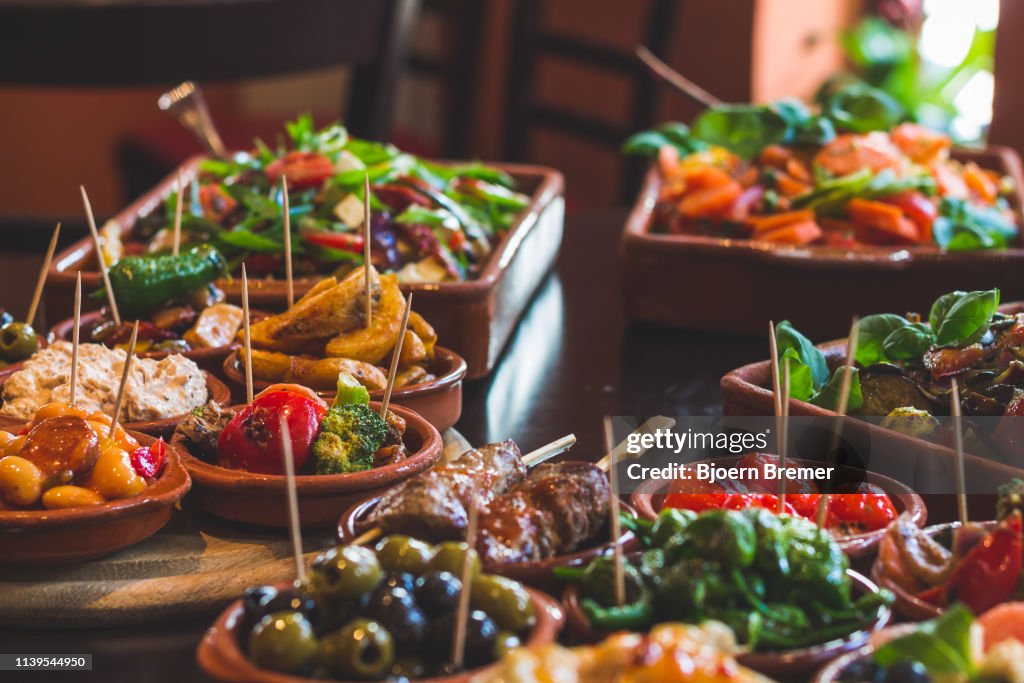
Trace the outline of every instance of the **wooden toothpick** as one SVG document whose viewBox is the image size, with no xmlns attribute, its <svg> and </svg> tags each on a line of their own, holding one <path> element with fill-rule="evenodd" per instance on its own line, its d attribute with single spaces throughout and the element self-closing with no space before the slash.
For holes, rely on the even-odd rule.
<svg viewBox="0 0 1024 683">
<path fill-rule="evenodd" d="M 968 525 L 968 512 L 966 492 L 966 484 L 964 460 L 964 449 L 962 427 L 962 418 L 958 380 L 954 376 L 951 381 L 951 413 L 953 421 L 954 443 L 956 455 L 956 469 L 957 501 L 959 519 L 962 525 Z"/>
<path fill-rule="evenodd" d="M 283 218 L 284 224 L 285 273 L 286 271 L 287 305 L 289 310 L 293 307 L 295 302 L 293 275 L 291 232 L 290 213 L 290 205 L 288 185 L 286 176 L 282 175 Z"/>
<path fill-rule="evenodd" d="M 413 294 L 411 291 L 407 298 L 397 342 L 395 346 L 389 370 L 388 381 L 385 390 L 380 412 L 380 416 L 386 419 L 386 416 L 396 377 L 399 360 L 405 336 L 412 307 Z"/>
<path fill-rule="evenodd" d="M 180 169 L 177 176 L 177 191 L 175 211 L 173 227 L 172 253 L 175 257 L 180 254 L 181 231 L 182 212 L 183 202 L 183 182 Z"/>
<path fill-rule="evenodd" d="M 649 449 L 642 443 L 637 444 L 638 451 L 634 453 L 628 453 L 629 441 L 629 436 L 612 449 L 600 460 L 595 464 L 606 473 L 610 472 L 612 460 L 620 461 L 626 456 L 637 458 L 643 455 Z M 635 435 L 653 434 L 662 429 L 671 429 L 677 423 L 674 419 L 663 416 L 657 416 L 649 419 L 630 434 Z"/>
<path fill-rule="evenodd" d="M 785 415 L 783 411 L 782 383 L 780 377 L 779 358 L 775 326 L 773 321 L 769 321 L 769 336 L 772 382 L 772 388 L 773 408 L 775 417 L 776 441 L 776 449 L 779 455 L 781 465 L 785 448 Z M 784 508 L 784 493 L 785 481 L 781 479 L 779 497 L 778 512 L 782 512 Z"/>
<path fill-rule="evenodd" d="M 139 322 L 137 320 L 134 324 L 132 334 L 129 343 L 120 384 L 113 412 L 108 438 L 113 438 L 119 422 L 119 418 L 129 378 L 131 368 L 134 357 L 139 326 Z"/>
<path fill-rule="evenodd" d="M 575 444 L 577 439 L 574 434 L 569 434 L 552 442 L 534 450 L 528 453 L 522 457 L 522 462 L 529 468 L 542 463 L 562 453 L 567 451 Z"/>
<path fill-rule="evenodd" d="M 289 513 L 290 531 L 294 555 L 296 579 L 300 583 L 304 582 L 306 577 L 303 556 L 301 533 L 297 495 L 296 479 L 292 445 L 286 415 L 280 415 L 280 429 L 285 472 Z"/>
<path fill-rule="evenodd" d="M 365 303 L 365 313 L 366 327 L 369 328 L 372 324 L 372 309 L 371 268 L 372 264 L 371 255 L 371 214 L 369 177 L 367 172 L 364 177 L 364 220 L 363 224 L 364 242 L 364 273 Z"/>
<path fill-rule="evenodd" d="M 610 535 L 613 546 L 615 597 L 617 606 L 622 607 L 625 603 L 625 580 L 622 550 L 619 540 L 621 536 L 621 523 L 619 517 L 619 500 L 617 488 L 618 479 L 615 454 L 615 443 L 614 428 L 611 417 L 606 415 L 603 421 L 605 444 L 611 458 L 608 471 L 610 485 L 609 520 Z"/>
<path fill-rule="evenodd" d="M 778 438 L 779 442 L 779 463 L 782 473 L 787 471 L 788 450 L 789 404 L 791 388 L 790 360 L 787 356 L 783 363 L 781 394 L 781 403 L 782 407 L 781 420 L 782 427 Z M 787 479 L 783 476 L 780 480 L 778 500 L 778 514 L 785 511 Z"/>
<path fill-rule="evenodd" d="M 81 273 L 79 270 L 76 275 L 76 286 L 74 298 L 73 326 L 72 337 L 72 350 L 70 374 L 69 399 L 69 405 L 74 406 L 76 403 L 76 396 L 78 373 L 78 363 L 80 336 L 81 296 L 82 290 Z"/>
<path fill-rule="evenodd" d="M 852 321 L 847 346 L 847 352 L 842 371 L 837 408 L 838 417 L 827 456 L 831 465 L 832 455 L 839 446 L 848 406 L 849 394 L 859 340 L 859 319 L 855 316 Z M 819 528 L 823 528 L 826 522 L 830 495 L 827 489 L 820 495 L 817 513 L 817 524 Z"/>
<path fill-rule="evenodd" d="M 254 396 L 251 351 L 250 313 L 249 308 L 248 285 L 246 269 L 244 262 L 241 269 L 242 285 L 243 321 L 243 337 L 244 343 L 243 348 L 245 357 L 244 362 L 247 404 L 252 403 Z"/>
<path fill-rule="evenodd" d="M 107 264 L 103 254 L 101 242 L 92 209 L 91 204 L 84 186 L 79 186 L 90 230 L 93 240 L 95 251 L 113 320 L 117 326 L 121 324 L 121 318 L 110 281 Z"/>
<path fill-rule="evenodd" d="M 38 277 L 36 287 L 28 311 L 26 322 L 29 326 L 33 326 L 35 318 L 44 288 L 49 268 L 50 268 L 57 244 L 61 227 L 61 223 L 58 222 L 55 228 L 44 259 L 41 270 Z"/>
<path fill-rule="evenodd" d="M 469 508 L 468 513 L 466 541 L 467 549 L 464 555 L 460 574 L 461 586 L 456 616 L 455 631 L 453 635 L 452 660 L 456 672 L 462 668 L 464 660 L 466 631 L 470 604 L 472 563 L 475 547 L 477 533 L 479 505 L 476 503 L 479 480 L 474 477 L 470 493 L 470 499 L 473 503 Z"/>
</svg>

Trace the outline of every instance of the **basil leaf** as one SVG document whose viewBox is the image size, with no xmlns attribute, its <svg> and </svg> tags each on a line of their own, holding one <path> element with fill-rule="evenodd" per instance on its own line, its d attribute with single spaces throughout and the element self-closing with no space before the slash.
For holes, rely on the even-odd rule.
<svg viewBox="0 0 1024 683">
<path fill-rule="evenodd" d="M 666 122 L 657 126 L 654 131 L 662 135 L 668 142 L 677 146 L 682 150 L 697 151 L 700 145 L 693 140 L 689 127 L 683 123 L 677 122 Z"/>
<path fill-rule="evenodd" d="M 1005 248 L 1008 242 L 1017 236 L 1018 228 L 1014 222 L 1007 219 L 1000 210 L 994 207 L 975 206 L 964 200 L 947 197 L 940 202 L 939 215 L 933 223 L 933 238 L 938 246 L 951 251 L 966 251 L 984 249 L 998 249 Z"/>
<path fill-rule="evenodd" d="M 855 83 L 839 90 L 831 95 L 824 104 L 822 112 L 840 128 L 857 133 L 865 133 L 878 130 L 889 130 L 905 118 L 905 112 L 900 104 L 893 98 L 883 91 L 862 83 Z"/>
<path fill-rule="evenodd" d="M 970 610 L 960 603 L 956 603 L 941 616 L 923 624 L 916 630 L 904 636 L 893 639 L 876 650 L 873 660 L 883 667 L 905 661 L 919 661 L 931 674 L 970 674 L 973 670 L 970 630 L 974 620 Z"/>
<path fill-rule="evenodd" d="M 707 143 L 724 147 L 744 158 L 752 158 L 768 145 L 785 142 L 790 132 L 790 128 L 783 116 L 769 106 L 745 105 L 723 105 L 704 111 L 694 122 L 691 130 L 695 137 Z"/>
<path fill-rule="evenodd" d="M 843 368 L 839 368 L 815 396 L 811 399 L 810 403 L 829 410 L 834 410 L 838 409 L 843 372 Z M 851 373 L 851 378 L 848 393 L 847 411 L 854 411 L 860 408 L 864 402 L 859 377 L 859 370 L 855 367 Z"/>
<path fill-rule="evenodd" d="M 633 155 L 653 157 L 657 155 L 661 147 L 670 144 L 666 136 L 660 132 L 654 131 L 644 131 L 633 135 L 624 142 L 621 148 L 622 153 L 629 155 Z"/>
<path fill-rule="evenodd" d="M 955 302 L 948 310 L 936 331 L 936 343 L 942 346 L 971 344 L 981 338 L 990 327 L 992 316 L 999 304 L 999 289 L 985 291 L 977 291 L 968 293 Z"/>
<path fill-rule="evenodd" d="M 800 361 L 809 368 L 813 387 L 816 391 L 828 380 L 829 374 L 828 368 L 823 354 L 811 343 L 809 339 L 793 328 L 789 321 L 782 321 L 776 327 L 776 336 L 777 348 L 781 359 L 788 349 L 792 349 Z"/>
<path fill-rule="evenodd" d="M 933 330 L 938 330 L 945 319 L 949 311 L 955 303 L 968 294 L 965 291 L 957 290 L 943 295 L 935 300 L 930 310 L 929 317 L 929 323 Z"/>
<path fill-rule="evenodd" d="M 934 334 L 928 326 L 920 323 L 910 323 L 903 327 L 893 330 L 891 334 L 887 336 L 883 342 L 884 355 L 890 360 L 906 360 L 920 358 L 935 341 Z"/>
<path fill-rule="evenodd" d="M 780 382 L 782 381 L 785 366 L 787 359 L 789 366 L 789 394 L 790 398 L 809 402 L 816 392 L 811 369 L 801 360 L 795 349 L 787 348 L 780 356 L 779 364 Z"/>
<path fill-rule="evenodd" d="M 886 360 L 886 354 L 883 346 L 884 340 L 897 330 L 910 324 L 904 317 L 893 314 L 877 314 L 862 318 L 858 324 L 858 345 L 855 360 L 863 366 L 866 366 Z"/>
</svg>

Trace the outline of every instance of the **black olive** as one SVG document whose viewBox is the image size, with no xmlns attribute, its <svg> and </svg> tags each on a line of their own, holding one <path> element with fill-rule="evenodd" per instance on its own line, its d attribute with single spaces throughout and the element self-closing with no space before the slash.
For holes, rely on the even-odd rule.
<svg viewBox="0 0 1024 683">
<path fill-rule="evenodd" d="M 840 673 L 838 679 L 842 683 L 880 683 L 885 675 L 885 670 L 877 664 L 869 657 L 863 657 L 852 662 L 845 667 Z"/>
<path fill-rule="evenodd" d="M 884 683 L 931 683 L 932 680 L 926 669 L 921 663 L 915 661 L 913 662 L 900 662 L 889 666 L 883 679 Z"/>
<path fill-rule="evenodd" d="M 460 579 L 448 572 L 435 572 L 427 573 L 417 579 L 414 594 L 417 602 L 427 615 L 433 618 L 439 617 L 456 609 L 462 585 Z"/>
<path fill-rule="evenodd" d="M 404 589 L 411 595 L 415 593 L 416 577 L 409 573 L 403 572 L 389 574 L 381 587 L 400 587 Z"/>
<path fill-rule="evenodd" d="M 499 630 L 493 620 L 480 610 L 473 610 L 467 616 L 464 656 L 465 668 L 472 668 L 484 665 L 494 661 L 494 652 Z M 443 663 L 451 660 L 452 639 L 456 622 L 456 612 L 449 612 L 430 624 L 427 635 L 426 643 L 430 655 L 440 659 Z"/>
<path fill-rule="evenodd" d="M 427 619 L 409 592 L 400 586 L 391 587 L 381 586 L 376 590 L 363 610 L 365 616 L 379 623 L 390 632 L 397 644 L 411 646 L 422 643 L 427 625 Z"/>
<path fill-rule="evenodd" d="M 274 612 L 287 611 L 296 611 L 301 613 L 314 625 L 318 623 L 319 611 L 317 605 L 313 598 L 304 591 L 295 587 L 279 589 L 273 586 L 249 587 L 243 594 L 244 624 L 249 627 L 253 626 L 266 615 Z"/>
</svg>

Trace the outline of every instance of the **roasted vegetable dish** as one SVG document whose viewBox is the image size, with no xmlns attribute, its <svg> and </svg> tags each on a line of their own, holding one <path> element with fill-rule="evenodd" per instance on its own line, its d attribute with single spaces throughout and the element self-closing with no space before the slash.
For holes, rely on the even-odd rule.
<svg viewBox="0 0 1024 683">
<path fill-rule="evenodd" d="M 479 572 L 479 558 L 463 543 L 446 543 L 436 547 L 402 538 L 386 537 L 373 549 L 350 545 L 328 550 L 315 559 L 306 582 L 289 588 L 261 587 L 247 589 L 242 601 L 244 610 L 239 641 L 253 663 L 263 669 L 344 680 L 407 680 L 456 673 L 451 657 L 457 607 L 463 590 L 470 590 L 463 669 L 485 666 L 524 642 L 536 620 L 532 599 L 521 583 Z M 461 583 L 463 559 L 469 553 L 471 585 Z"/>
<path fill-rule="evenodd" d="M 616 604 L 614 584 L 614 559 L 608 555 L 598 558 L 585 567 L 561 567 L 554 570 L 557 577 L 579 584 L 580 606 L 593 627 L 599 630 L 646 630 L 655 624 L 672 621 L 699 623 L 709 620 L 721 621 L 732 629 L 738 641 L 754 651 L 794 650 L 845 638 L 871 626 L 885 613 L 892 596 L 886 590 L 855 596 L 846 558 L 830 534 L 805 519 L 754 508 L 738 511 L 717 509 L 696 513 L 671 509 L 663 510 L 653 525 L 633 524 L 649 549 L 631 557 L 625 569 L 626 599 L 622 607 Z"/>
<path fill-rule="evenodd" d="M 371 266 L 371 287 L 372 323 L 366 325 L 364 271 L 360 266 L 341 280 L 330 278 L 320 281 L 288 311 L 259 320 L 250 326 L 253 376 L 255 380 L 269 382 L 295 382 L 319 391 L 334 391 L 340 372 L 350 376 L 371 391 L 383 390 L 387 383 L 387 369 L 398 340 L 406 301 L 395 275 L 380 275 Z M 412 310 L 403 342 L 395 382 L 397 388 L 432 380 L 434 376 L 430 371 L 437 339 L 435 331 L 423 317 Z M 244 351 L 239 350 L 239 366 L 244 359 Z"/>
<path fill-rule="evenodd" d="M 183 192 L 182 227 L 184 244 L 212 244 L 228 258 L 232 272 L 245 260 L 250 276 L 284 277 L 284 227 L 280 179 L 287 178 L 295 272 L 297 276 L 343 275 L 363 261 L 364 177 L 368 175 L 371 183 L 371 232 L 373 265 L 383 271 L 396 273 L 402 282 L 441 282 L 474 279 L 493 249 L 530 201 L 516 190 L 513 179 L 500 170 L 475 163 L 458 166 L 436 165 L 387 145 L 353 138 L 337 123 L 316 131 L 308 115 L 286 125 L 286 141 L 273 149 L 257 139 L 253 150 L 225 159 L 206 159 L 200 163 L 197 174 Z M 111 264 L 125 254 L 161 253 L 169 250 L 177 195 L 173 193 L 157 210 L 141 218 L 122 241 L 115 226 L 104 232 L 104 255 Z"/>
<path fill-rule="evenodd" d="M 970 162 L 962 163 L 951 158 L 949 136 L 912 123 L 900 123 L 898 115 L 868 115 L 886 112 L 888 95 L 869 88 L 859 86 L 832 94 L 817 114 L 793 99 L 765 105 L 719 105 L 703 112 L 690 127 L 674 122 L 633 136 L 623 147 L 627 153 L 655 156 L 662 182 L 651 228 L 652 232 L 699 235 L 791 245 L 818 245 L 841 249 L 880 247 L 892 250 L 910 246 L 926 246 L 951 251 L 1005 248 L 1018 242 L 1020 207 L 1011 206 L 1013 179 Z"/>
<path fill-rule="evenodd" d="M 44 405 L 17 434 L 0 430 L 0 509 L 61 509 L 95 505 L 142 494 L 161 474 L 167 463 L 166 446 L 161 438 L 149 446 L 143 446 L 120 426 L 110 433 L 111 419 L 105 414 L 58 402 Z"/>
<path fill-rule="evenodd" d="M 401 462 L 407 455 L 403 441 L 406 425 L 405 420 L 389 410 L 385 419 L 370 409 L 368 393 L 347 392 L 330 407 L 310 389 L 294 385 L 277 384 L 270 387 L 237 412 L 228 411 L 212 404 L 194 411 L 176 428 L 176 435 L 196 457 L 225 468 L 279 475 L 284 473 L 282 417 L 287 427 L 296 474 L 343 474 L 364 471 L 380 465 Z"/>
</svg>

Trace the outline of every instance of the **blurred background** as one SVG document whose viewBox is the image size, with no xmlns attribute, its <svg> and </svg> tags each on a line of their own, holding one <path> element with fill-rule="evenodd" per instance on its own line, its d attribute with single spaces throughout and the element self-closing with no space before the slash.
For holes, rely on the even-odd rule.
<svg viewBox="0 0 1024 683">
<path fill-rule="evenodd" d="M 535 162 L 564 171 L 570 212 L 628 203 L 643 168 L 618 153 L 626 136 L 662 120 L 691 120 L 699 107 L 651 78 L 633 55 L 634 45 L 645 44 L 675 68 L 725 101 L 761 101 L 790 96 L 811 100 L 818 89 L 835 80 L 862 79 L 891 93 L 920 120 L 948 130 L 963 143 L 1024 145 L 1024 133 L 1013 125 L 1024 113 L 1024 96 L 1010 88 L 1024 63 L 1024 52 L 1011 50 L 1024 20 L 1023 3 L 992 0 L 386 0 L 362 4 L 343 0 L 187 0 L 177 3 L 155 0 L 0 0 L 0 138 L 6 170 L 0 189 L 0 221 L 12 245 L 32 249 L 44 245 L 54 220 L 66 220 L 65 242 L 84 226 L 77 186 L 87 184 L 99 220 L 114 213 L 201 147 L 155 103 L 161 92 L 189 77 L 203 86 L 214 120 L 230 147 L 247 147 L 256 134 L 273 141 L 284 121 L 310 111 L 318 124 L 345 119 L 356 134 L 387 138 L 410 151 L 437 157 Z M 224 6 L 245 11 L 235 16 Z"/>
</svg>

